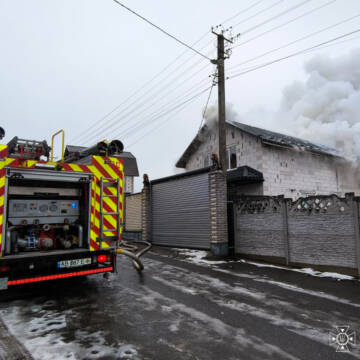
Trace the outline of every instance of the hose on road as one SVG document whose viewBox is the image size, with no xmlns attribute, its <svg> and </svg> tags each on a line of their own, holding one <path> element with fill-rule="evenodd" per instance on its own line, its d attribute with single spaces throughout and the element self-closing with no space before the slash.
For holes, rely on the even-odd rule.
<svg viewBox="0 0 360 360">
<path fill-rule="evenodd" d="M 152 244 L 148 242 L 144 241 L 133 241 L 133 242 L 141 244 L 145 244 L 146 246 L 145 248 L 136 253 L 134 252 L 138 250 L 138 247 L 134 245 L 127 243 L 129 242 L 122 241 L 121 244 L 122 247 L 117 249 L 116 252 L 118 254 L 122 254 L 132 259 L 132 261 L 133 265 L 138 272 L 141 272 L 144 268 L 144 267 L 140 259 L 140 257 L 148 251 L 149 251 L 152 246 Z"/>
</svg>

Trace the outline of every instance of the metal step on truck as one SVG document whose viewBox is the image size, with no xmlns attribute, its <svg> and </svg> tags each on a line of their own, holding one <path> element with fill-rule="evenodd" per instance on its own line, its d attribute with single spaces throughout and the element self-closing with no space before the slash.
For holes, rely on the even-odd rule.
<svg viewBox="0 0 360 360">
<path fill-rule="evenodd" d="M 64 131 L 61 130 L 52 136 L 51 147 L 44 141 L 26 140 L 15 137 L 6 145 L 0 145 L 0 291 L 18 285 L 86 275 L 113 272 L 116 268 L 116 253 L 119 252 L 122 230 L 124 195 L 124 181 L 123 162 L 120 157 L 124 147 L 120 141 L 100 142 L 93 146 L 79 151 L 64 151 Z M 62 134 L 62 152 L 60 161 L 53 160 L 54 136 Z M 0 140 L 5 136 L 4 130 L 0 128 Z"/>
</svg>

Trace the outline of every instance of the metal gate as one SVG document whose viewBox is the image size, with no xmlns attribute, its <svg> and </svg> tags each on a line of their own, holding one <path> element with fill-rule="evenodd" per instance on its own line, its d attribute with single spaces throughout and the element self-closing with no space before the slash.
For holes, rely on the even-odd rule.
<svg viewBox="0 0 360 360">
<path fill-rule="evenodd" d="M 204 249 L 210 249 L 210 224 L 209 189 L 209 168 L 199 170 L 157 180 L 151 181 L 151 201 L 152 207 L 151 212 L 152 240 L 153 244 L 180 247 Z"/>
</svg>

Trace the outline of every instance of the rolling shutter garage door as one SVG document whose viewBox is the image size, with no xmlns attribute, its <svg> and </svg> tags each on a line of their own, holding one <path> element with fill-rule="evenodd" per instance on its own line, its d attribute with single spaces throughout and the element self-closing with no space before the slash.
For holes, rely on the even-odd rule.
<svg viewBox="0 0 360 360">
<path fill-rule="evenodd" d="M 153 244 L 180 247 L 206 249 L 210 249 L 210 220 L 209 197 L 209 183 L 208 172 L 189 176 L 169 178 L 165 181 L 152 184 L 152 240 Z"/>
</svg>

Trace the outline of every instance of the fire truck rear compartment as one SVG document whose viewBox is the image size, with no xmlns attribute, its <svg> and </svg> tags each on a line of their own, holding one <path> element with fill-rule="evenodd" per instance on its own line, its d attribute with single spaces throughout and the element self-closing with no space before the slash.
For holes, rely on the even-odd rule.
<svg viewBox="0 0 360 360">
<path fill-rule="evenodd" d="M 6 219 L 5 243 L 3 253 L 4 258 L 31 254 L 35 256 L 46 253 L 70 252 L 76 250 L 89 250 L 88 238 L 89 238 L 91 186 L 92 175 L 83 173 L 79 174 L 74 173 L 70 175 L 66 172 L 53 170 L 18 170 L 8 169 L 7 184 Z"/>
</svg>

